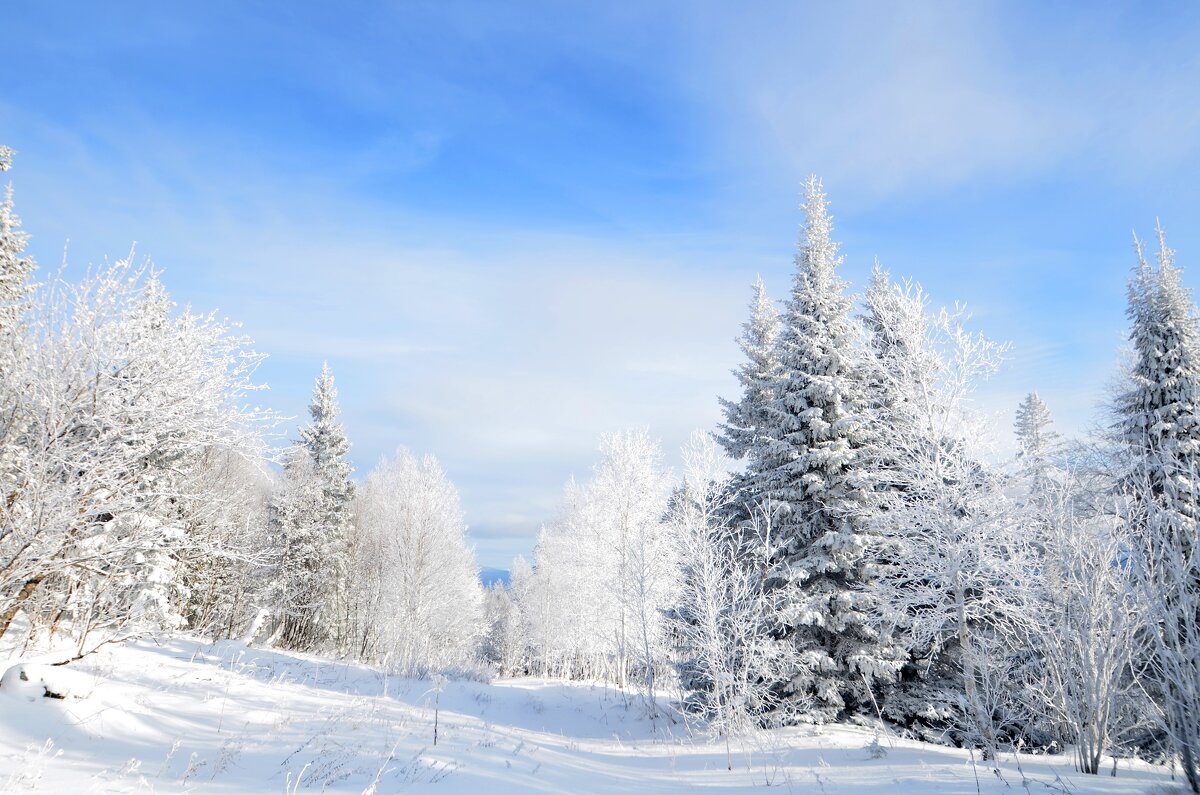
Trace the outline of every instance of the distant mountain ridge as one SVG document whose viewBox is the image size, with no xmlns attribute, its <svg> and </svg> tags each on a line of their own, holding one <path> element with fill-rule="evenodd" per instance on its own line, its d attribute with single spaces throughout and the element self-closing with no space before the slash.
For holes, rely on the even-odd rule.
<svg viewBox="0 0 1200 795">
<path fill-rule="evenodd" d="M 482 567 L 479 572 L 479 578 L 484 587 L 491 588 L 494 584 L 498 582 L 502 584 L 505 589 L 511 587 L 511 573 L 509 570 L 490 567 Z"/>
</svg>

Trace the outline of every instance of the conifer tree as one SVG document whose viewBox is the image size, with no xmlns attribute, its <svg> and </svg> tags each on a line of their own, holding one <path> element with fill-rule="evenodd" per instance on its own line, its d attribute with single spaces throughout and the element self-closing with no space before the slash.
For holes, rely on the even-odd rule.
<svg viewBox="0 0 1200 795">
<path fill-rule="evenodd" d="M 758 447 L 769 440 L 772 420 L 771 405 L 779 372 L 778 352 L 779 314 L 766 293 L 763 282 L 760 277 L 754 284 L 754 297 L 750 305 L 750 318 L 743 326 L 743 334 L 738 340 L 739 347 L 745 356 L 745 361 L 733 371 L 742 389 L 742 397 L 737 401 L 720 398 L 724 419 L 716 439 L 733 460 L 754 459 L 762 455 Z"/>
<path fill-rule="evenodd" d="M 351 447 L 337 418 L 339 411 L 333 376 L 326 362 L 315 384 L 313 398 L 309 408 L 311 423 L 300 429 L 300 437 L 285 467 L 283 487 L 274 502 L 273 521 L 284 546 L 279 577 L 280 604 L 284 609 L 283 639 L 294 648 L 310 648 L 330 640 L 338 650 L 346 646 L 350 604 L 348 583 L 349 541 L 355 487 L 350 478 L 353 468 L 345 458 Z"/>
<path fill-rule="evenodd" d="M 1138 264 L 1129 288 L 1129 314 L 1135 359 L 1130 374 L 1130 386 L 1117 400 L 1118 431 L 1130 454 L 1132 463 L 1125 488 L 1130 498 L 1127 517 L 1136 540 L 1137 574 L 1148 606 L 1146 624 L 1155 642 L 1153 667 L 1165 717 L 1164 726 L 1180 759 L 1185 777 L 1194 792 L 1200 792 L 1200 730 L 1194 717 L 1200 713 L 1200 554 L 1197 502 L 1200 497 L 1200 340 L 1194 306 L 1160 227 L 1157 269 L 1150 266 L 1137 243 Z"/>
<path fill-rule="evenodd" d="M 16 500 L 17 476 L 20 458 L 25 452 L 21 440 L 25 418 L 19 408 L 24 367 L 24 333 L 23 320 L 33 289 L 31 279 L 35 266 L 34 260 L 24 253 L 29 236 L 21 230 L 20 220 L 14 211 L 12 183 L 5 188 L 4 200 L 0 204 L 0 516 L 6 519 Z M 12 150 L 0 145 L 0 171 L 7 171 L 11 162 Z"/>
<path fill-rule="evenodd" d="M 773 570 L 777 586 L 797 586 L 799 595 L 782 611 L 775 634 L 798 648 L 801 670 L 779 686 L 792 700 L 804 703 L 812 720 L 831 720 L 870 701 L 866 688 L 891 679 L 898 668 L 897 652 L 868 624 L 872 601 L 858 586 L 871 577 L 865 517 L 873 501 L 873 483 L 862 458 L 868 434 L 866 381 L 845 283 L 836 273 L 841 262 L 820 182 L 813 176 L 805 186 L 806 226 L 796 260 L 794 284 L 782 316 L 778 348 L 779 372 L 770 409 L 771 437 L 748 460 L 748 473 L 754 484 L 753 499 L 773 511 L 772 529 L 781 550 Z"/>
<path fill-rule="evenodd" d="M 321 497 L 310 458 L 301 444 L 293 444 L 285 454 L 284 465 L 269 506 L 269 520 L 278 556 L 274 576 L 272 597 L 279 626 L 277 634 L 288 648 L 312 649 L 327 636 L 323 619 L 329 614 L 326 602 L 331 586 L 323 528 L 314 520 L 321 510 Z"/>
<path fill-rule="evenodd" d="M 300 429 L 301 440 L 308 452 L 324 496 L 322 521 L 343 536 L 350 523 L 349 507 L 353 499 L 355 488 L 350 478 L 353 468 L 346 458 L 351 446 L 338 419 L 339 410 L 334 379 L 329 366 L 325 363 L 315 385 L 312 403 L 308 406 L 312 424 Z"/>
<path fill-rule="evenodd" d="M 312 402 L 309 408 L 311 424 L 300 429 L 301 439 L 309 454 L 321 499 L 316 520 L 323 543 L 325 563 L 330 569 L 328 618 L 336 647 L 340 649 L 344 646 L 350 604 L 348 594 L 349 542 L 355 487 L 350 478 L 354 468 L 346 458 L 351 446 L 338 419 L 337 392 L 328 363 L 324 363 L 316 383 Z"/>
<path fill-rule="evenodd" d="M 866 586 L 876 597 L 875 610 L 881 631 L 892 634 L 908 653 L 899 682 L 884 695 L 883 715 L 915 728 L 931 726 L 933 735 L 956 729 L 960 740 L 980 744 L 993 756 L 997 745 L 993 716 L 1008 713 L 1009 705 L 988 700 L 1007 673 L 987 656 L 1000 649 L 1009 625 L 1004 620 L 1022 606 L 1018 589 L 1003 586 L 1021 582 L 1021 547 L 1010 539 L 1002 481 L 976 455 L 986 425 L 968 409 L 969 397 L 979 381 L 994 373 L 1005 348 L 965 329 L 963 310 L 929 313 L 924 293 L 918 285 L 895 286 L 878 266 L 866 296 L 863 321 L 867 336 L 870 425 L 864 457 L 875 479 L 874 504 L 865 515 L 874 545 L 870 558 L 879 571 Z"/>
<path fill-rule="evenodd" d="M 1052 429 L 1053 420 L 1048 407 L 1035 390 L 1029 393 L 1017 410 L 1014 426 L 1018 444 L 1018 459 L 1035 492 L 1044 488 L 1052 457 L 1060 450 L 1060 435 Z"/>
<path fill-rule="evenodd" d="M 914 486 L 911 448 L 925 449 L 938 445 L 938 434 L 931 426 L 930 408 L 938 403 L 931 400 L 938 363 L 929 343 L 931 328 L 927 298 L 919 284 L 896 285 L 877 261 L 873 269 L 860 316 L 865 334 L 868 400 L 870 424 L 864 457 L 874 477 L 876 503 L 868 519 L 877 528 L 886 528 L 873 551 L 881 578 L 890 578 L 904 559 L 912 559 L 914 550 L 925 548 L 924 528 L 909 520 L 920 497 Z M 886 717 L 908 726 L 932 720 L 943 725 L 950 712 L 946 705 L 954 703 L 958 687 L 945 649 L 936 661 L 930 644 L 918 642 L 903 619 L 890 633 L 906 652 L 896 683 L 877 696 Z M 872 587 L 887 594 L 889 582 L 876 582 Z"/>
<path fill-rule="evenodd" d="M 13 188 L 11 183 L 6 186 L 4 200 L 0 204 L 0 334 L 7 336 L 18 333 L 21 318 L 27 307 L 33 288 L 30 280 L 35 266 L 34 260 L 24 253 L 29 236 L 22 231 L 19 217 L 14 213 Z"/>
</svg>

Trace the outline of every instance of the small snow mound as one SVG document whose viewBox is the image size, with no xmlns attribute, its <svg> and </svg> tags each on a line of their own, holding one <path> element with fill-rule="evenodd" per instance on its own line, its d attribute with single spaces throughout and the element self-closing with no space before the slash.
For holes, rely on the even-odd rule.
<svg viewBox="0 0 1200 795">
<path fill-rule="evenodd" d="M 89 695 L 91 688 L 91 678 L 59 666 L 25 663 L 9 666 L 0 679 L 0 692 L 16 696 L 23 696 L 31 701 L 41 697 L 63 699 L 70 697 L 81 698 Z"/>
</svg>

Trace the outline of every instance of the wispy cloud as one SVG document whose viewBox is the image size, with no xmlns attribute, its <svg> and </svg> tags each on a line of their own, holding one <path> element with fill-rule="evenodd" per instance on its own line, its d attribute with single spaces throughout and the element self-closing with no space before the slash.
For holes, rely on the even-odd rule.
<svg viewBox="0 0 1200 795">
<path fill-rule="evenodd" d="M 65 239 L 77 265 L 128 249 L 131 240 L 159 262 L 177 299 L 238 318 L 272 357 L 262 371 L 277 409 L 301 417 L 320 361 L 333 363 L 360 471 L 399 445 L 438 455 L 460 487 L 487 562 L 500 564 L 552 514 L 565 478 L 587 473 L 599 432 L 647 425 L 670 451 L 717 418 L 716 394 L 732 394 L 736 336 L 755 273 L 781 298 L 790 276 L 798 180 L 814 170 L 825 177 L 851 277 L 862 277 L 877 253 L 898 276 L 917 276 L 939 300 L 967 299 L 979 327 L 1014 342 L 1013 364 L 979 400 L 999 412 L 1038 387 L 1070 428 L 1084 426 L 1120 335 L 1125 228 L 1163 214 L 1182 253 L 1200 251 L 1200 235 L 1184 225 L 1200 207 L 1200 58 L 1197 13 L 1186 7 L 1152 15 L 1100 4 L 1084 12 L 1041 4 L 931 3 L 836 5 L 678 3 L 649 6 L 540 3 L 528 15 L 479 4 L 372 4 L 336 18 L 296 5 L 281 14 L 227 1 L 188 10 L 140 8 L 136 26 L 105 7 L 81 5 L 53 37 L 34 8 L 12 17 L 11 58 L 30 66 L 0 101 L 0 136 L 18 149 L 17 201 L 42 262 L 57 262 Z"/>
</svg>

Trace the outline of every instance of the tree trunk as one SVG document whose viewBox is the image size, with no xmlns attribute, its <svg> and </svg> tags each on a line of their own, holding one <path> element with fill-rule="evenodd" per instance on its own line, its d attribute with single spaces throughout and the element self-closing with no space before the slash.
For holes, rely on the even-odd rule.
<svg viewBox="0 0 1200 795">
<path fill-rule="evenodd" d="M 0 640 L 4 637 L 13 621 L 23 605 L 31 597 L 43 580 L 43 576 L 39 575 L 26 581 L 14 600 L 13 604 L 0 615 Z"/>
</svg>

